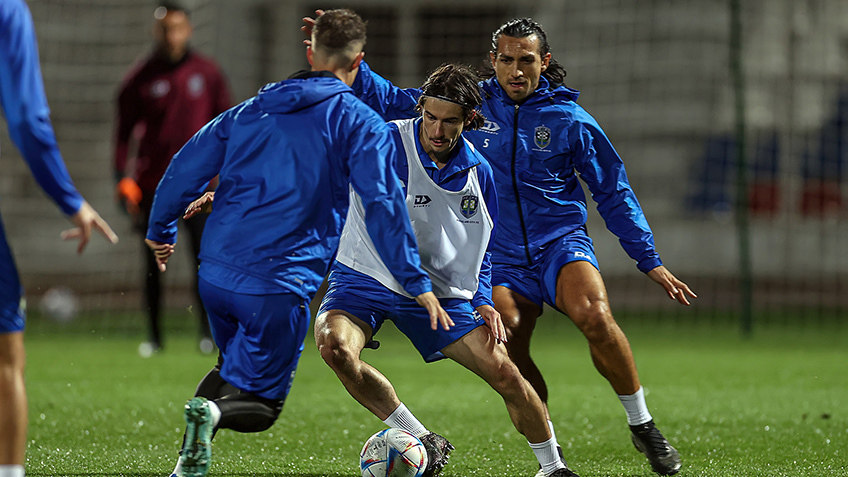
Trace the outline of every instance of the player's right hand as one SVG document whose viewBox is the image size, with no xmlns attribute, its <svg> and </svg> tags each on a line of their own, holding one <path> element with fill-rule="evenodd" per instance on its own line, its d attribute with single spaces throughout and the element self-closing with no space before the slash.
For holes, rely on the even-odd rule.
<svg viewBox="0 0 848 477">
<path fill-rule="evenodd" d="M 300 29 L 305 34 L 306 38 L 302 42 L 307 46 L 311 46 L 311 40 L 312 30 L 315 24 L 317 18 L 324 14 L 324 10 L 319 9 L 315 11 L 315 18 L 309 17 L 303 17 L 302 20 L 304 24 Z"/>
<path fill-rule="evenodd" d="M 166 272 L 166 265 L 169 258 L 174 252 L 175 248 L 175 244 L 171 244 L 154 241 L 145 238 L 145 243 L 153 252 L 160 272 Z"/>
<path fill-rule="evenodd" d="M 427 310 L 430 316 L 431 328 L 433 330 L 437 330 L 440 324 L 444 330 L 448 331 L 455 324 L 445 310 L 441 306 L 437 298 L 434 293 L 430 291 L 421 294 L 415 297 L 416 302 Z"/>
</svg>

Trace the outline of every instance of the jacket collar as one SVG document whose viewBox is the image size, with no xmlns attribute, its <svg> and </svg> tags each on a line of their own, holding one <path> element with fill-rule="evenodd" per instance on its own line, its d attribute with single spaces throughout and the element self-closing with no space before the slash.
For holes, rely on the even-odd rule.
<svg viewBox="0 0 848 477">
<path fill-rule="evenodd" d="M 576 101 L 579 95 L 579 91 L 562 85 L 559 85 L 552 88 L 550 83 L 543 75 L 540 79 L 537 89 L 520 104 L 523 105 L 533 105 L 541 102 L 568 101 Z M 496 76 L 493 76 L 482 83 L 484 96 L 488 98 L 497 98 L 504 103 L 510 105 L 516 104 L 505 92 L 498 82 Z"/>
</svg>

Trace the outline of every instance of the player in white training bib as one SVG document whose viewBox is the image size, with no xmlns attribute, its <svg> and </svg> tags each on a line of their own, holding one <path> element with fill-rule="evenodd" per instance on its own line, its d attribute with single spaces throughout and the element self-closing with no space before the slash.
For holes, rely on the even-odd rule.
<svg viewBox="0 0 848 477">
<path fill-rule="evenodd" d="M 427 362 L 449 357 L 481 377 L 502 396 L 516 429 L 526 436 L 544 469 L 565 468 L 556 452 L 556 442 L 549 431 L 541 400 L 506 354 L 504 327 L 491 299 L 491 267 L 489 245 L 497 217 L 497 204 L 491 167 L 462 135 L 463 130 L 479 128 L 484 120 L 477 109 L 482 101 L 477 86 L 478 78 L 468 67 L 444 64 L 426 80 L 418 106 L 421 117 L 389 123 L 399 151 L 394 167 L 406 190 L 406 204 L 419 248 L 422 266 L 431 278 L 434 292 L 452 320 L 451 326 L 438 329 L 399 285 L 377 254 L 366 229 L 364 211 L 356 194 L 351 191 L 351 205 L 341 238 L 338 254 L 329 276 L 329 286 L 315 323 L 315 340 L 325 361 L 335 372 L 350 394 L 390 427 L 400 427 L 418 436 L 427 448 L 429 461 L 426 476 L 438 475 L 453 447 L 444 437 L 427 430 L 399 400 L 391 383 L 378 371 L 360 358 L 361 351 L 369 344 L 385 320 L 390 320 L 406 335 Z"/>
</svg>

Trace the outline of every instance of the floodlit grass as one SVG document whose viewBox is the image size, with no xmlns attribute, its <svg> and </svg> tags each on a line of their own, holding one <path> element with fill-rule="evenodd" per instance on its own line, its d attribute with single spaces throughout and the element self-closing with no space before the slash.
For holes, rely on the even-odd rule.
<svg viewBox="0 0 848 477">
<path fill-rule="evenodd" d="M 848 336 L 843 326 L 825 324 L 814 330 L 773 329 L 758 332 L 753 340 L 741 340 L 733 327 L 677 326 L 666 328 L 623 321 L 635 353 L 649 405 L 660 428 L 681 453 L 685 465 L 679 476 L 848 476 Z M 183 427 L 182 406 L 193 393 L 196 383 L 214 363 L 214 357 L 199 354 L 191 332 L 170 333 L 167 350 L 146 360 L 137 356 L 137 337 L 36 325 L 27 336 L 30 425 L 27 461 L 27 475 L 168 475 L 176 460 Z M 246 435 L 222 430 L 214 440 L 212 476 L 356 476 L 361 443 L 384 425 L 353 400 L 322 361 L 309 337 L 291 393 L 277 424 L 264 433 Z M 475 376 L 448 360 L 426 366 L 404 337 L 387 325 L 379 335 L 383 347 L 363 352 L 366 359 L 383 371 L 394 383 L 401 398 L 426 426 L 448 437 L 457 446 L 443 476 L 533 476 L 538 466 L 525 440 L 512 427 L 500 398 Z M 548 380 L 551 410 L 568 463 L 582 476 L 654 476 L 644 458 L 631 446 L 623 410 L 613 392 L 592 366 L 583 338 L 566 319 L 554 315 L 540 320 L 533 347 L 535 357 Z"/>
</svg>

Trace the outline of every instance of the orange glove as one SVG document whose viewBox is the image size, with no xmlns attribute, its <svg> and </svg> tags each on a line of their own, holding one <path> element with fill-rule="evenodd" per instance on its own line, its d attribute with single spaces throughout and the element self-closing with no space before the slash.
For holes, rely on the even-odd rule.
<svg viewBox="0 0 848 477">
<path fill-rule="evenodd" d="M 139 205 L 142 198 L 142 192 L 135 180 L 129 177 L 125 177 L 119 181 L 116 189 L 116 193 L 119 199 L 124 205 L 129 213 L 132 215 L 137 215 L 140 211 Z"/>
</svg>

